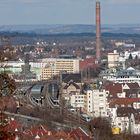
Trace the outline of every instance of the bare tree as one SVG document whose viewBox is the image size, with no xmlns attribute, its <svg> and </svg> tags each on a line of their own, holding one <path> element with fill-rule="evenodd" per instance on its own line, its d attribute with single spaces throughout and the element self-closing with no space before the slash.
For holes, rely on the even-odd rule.
<svg viewBox="0 0 140 140">
<path fill-rule="evenodd" d="M 91 133 L 93 136 L 95 140 L 111 140 L 112 138 L 112 134 L 111 127 L 109 121 L 105 118 L 98 117 L 100 118 L 96 118 L 89 123 L 89 128 L 91 132 Z"/>
</svg>

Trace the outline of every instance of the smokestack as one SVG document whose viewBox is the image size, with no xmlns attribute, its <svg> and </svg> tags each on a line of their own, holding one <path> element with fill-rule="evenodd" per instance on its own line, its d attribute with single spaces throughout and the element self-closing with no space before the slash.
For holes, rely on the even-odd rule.
<svg viewBox="0 0 140 140">
<path fill-rule="evenodd" d="M 100 12 L 100 1 L 98 0 L 96 0 L 96 58 L 99 62 L 101 56 L 100 56 L 101 42 L 101 25 Z"/>
</svg>

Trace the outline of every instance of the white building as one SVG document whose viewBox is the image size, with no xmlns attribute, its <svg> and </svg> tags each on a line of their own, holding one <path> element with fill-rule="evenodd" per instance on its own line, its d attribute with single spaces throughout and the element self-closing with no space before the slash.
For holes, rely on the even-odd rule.
<svg viewBox="0 0 140 140">
<path fill-rule="evenodd" d="M 77 108 L 81 108 L 81 111 L 89 115 L 90 116 L 99 117 L 99 116 L 103 117 L 107 117 L 108 116 L 107 111 L 108 104 L 107 103 L 107 97 L 108 95 L 105 90 L 99 91 L 101 90 L 88 90 L 83 94 L 76 94 L 71 95 L 70 100 L 70 102 L 71 106 Z"/>
<path fill-rule="evenodd" d="M 86 93 L 85 99 L 84 110 L 86 113 L 95 117 L 100 117 L 98 116 L 106 117 L 107 115 L 107 105 L 108 107 L 107 102 L 107 95 L 108 95 L 105 90 L 100 90 L 102 91 L 98 90 L 87 90 Z"/>
<path fill-rule="evenodd" d="M 117 83 L 140 83 L 140 70 L 135 70 L 134 68 L 130 67 L 128 68 L 127 69 L 115 72 L 115 71 L 111 73 L 110 72 L 106 73 L 107 72 L 101 73 L 101 76 L 102 78 L 107 80 L 110 81 Z"/>
<path fill-rule="evenodd" d="M 133 134 L 140 134 L 140 117 L 139 113 L 140 105 L 140 98 L 117 98 L 115 99 L 110 101 L 109 104 L 108 112 L 111 122 L 112 127 L 115 127 L 120 128 L 121 132 L 131 132 Z"/>
<path fill-rule="evenodd" d="M 140 134 L 140 115 L 139 114 L 137 115 L 132 114 L 131 125 L 131 133 L 134 134 Z"/>
<path fill-rule="evenodd" d="M 77 108 L 81 108 L 81 110 L 84 106 L 85 100 L 85 96 L 87 95 L 81 95 L 83 94 L 79 95 L 71 95 L 70 99 L 70 103 L 72 107 Z"/>
<path fill-rule="evenodd" d="M 119 64 L 119 52 L 118 54 L 117 50 L 113 50 L 115 51 L 112 53 L 108 53 L 107 58 L 108 56 L 108 68 L 114 68 L 118 66 Z"/>
<path fill-rule="evenodd" d="M 125 59 L 129 59 L 130 54 L 131 54 L 133 59 L 135 59 L 136 55 L 140 60 L 140 51 L 134 51 L 132 52 L 126 51 L 124 54 Z"/>
</svg>

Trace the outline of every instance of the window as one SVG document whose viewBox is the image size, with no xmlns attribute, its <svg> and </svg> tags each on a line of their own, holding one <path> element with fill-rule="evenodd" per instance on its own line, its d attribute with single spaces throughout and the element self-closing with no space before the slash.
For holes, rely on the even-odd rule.
<svg viewBox="0 0 140 140">
<path fill-rule="evenodd" d="M 119 127 L 121 124 L 122 123 L 118 123 Z"/>
<path fill-rule="evenodd" d="M 99 97 L 103 97 L 103 94 L 100 94 Z"/>
<path fill-rule="evenodd" d="M 127 123 L 123 124 L 126 126 L 127 126 Z"/>
<path fill-rule="evenodd" d="M 100 110 L 105 108 L 103 107 L 99 107 Z"/>
<path fill-rule="evenodd" d="M 121 107 L 125 107 L 124 103 L 123 105 L 122 103 Z"/>
</svg>

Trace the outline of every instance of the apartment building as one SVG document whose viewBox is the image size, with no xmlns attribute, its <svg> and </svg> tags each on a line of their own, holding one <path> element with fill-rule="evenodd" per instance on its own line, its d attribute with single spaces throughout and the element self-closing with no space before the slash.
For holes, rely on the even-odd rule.
<svg viewBox="0 0 140 140">
<path fill-rule="evenodd" d="M 107 58 L 108 56 L 108 68 L 114 68 L 118 66 L 119 64 L 119 54 L 115 49 L 113 53 L 108 53 Z"/>
<path fill-rule="evenodd" d="M 84 110 L 86 113 L 95 117 L 106 117 L 107 115 L 107 95 L 108 95 L 105 90 L 101 90 L 97 89 L 95 90 L 87 90 L 86 92 L 85 101 Z"/>
<path fill-rule="evenodd" d="M 72 95 L 70 99 L 71 106 L 76 107 L 80 107 L 82 111 L 83 112 L 89 115 L 89 116 L 98 117 L 107 117 L 107 95 L 108 95 L 105 90 L 101 90 L 103 91 L 96 89 L 98 90 L 86 90 L 84 94 L 82 94 Z"/>
<path fill-rule="evenodd" d="M 70 59 L 64 58 L 48 58 L 50 59 L 45 59 L 42 61 L 46 63 L 46 66 L 43 68 L 42 69 L 41 78 L 42 80 L 51 79 L 53 76 L 58 75 L 62 72 L 73 73 L 78 73 L 79 71 L 79 59 L 73 58 L 68 58 Z"/>
</svg>

